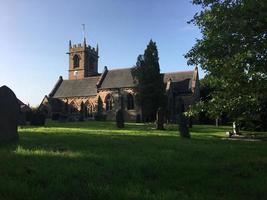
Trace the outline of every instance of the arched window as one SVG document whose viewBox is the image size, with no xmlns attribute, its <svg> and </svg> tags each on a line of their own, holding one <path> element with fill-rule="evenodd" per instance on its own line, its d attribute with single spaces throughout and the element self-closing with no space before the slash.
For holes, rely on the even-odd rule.
<svg viewBox="0 0 267 200">
<path fill-rule="evenodd" d="M 93 115 L 93 104 L 92 104 L 87 100 L 85 103 L 85 116 L 88 117 L 92 117 Z"/>
<path fill-rule="evenodd" d="M 79 66 L 79 60 L 80 60 L 78 55 L 76 53 L 73 58 L 73 66 L 74 68 L 78 68 Z"/>
<path fill-rule="evenodd" d="M 110 94 L 109 93 L 106 97 L 105 101 L 106 107 L 106 111 L 108 111 L 112 110 L 112 98 Z"/>
<path fill-rule="evenodd" d="M 132 94 L 127 94 L 127 110 L 131 110 L 134 109 L 134 98 Z"/>
<path fill-rule="evenodd" d="M 89 117 L 93 117 L 93 106 L 91 104 L 88 108 L 88 115 Z"/>
</svg>

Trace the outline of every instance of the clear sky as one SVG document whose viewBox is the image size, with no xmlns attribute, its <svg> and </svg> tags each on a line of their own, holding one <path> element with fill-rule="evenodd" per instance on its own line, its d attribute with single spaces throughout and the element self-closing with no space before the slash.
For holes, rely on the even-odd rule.
<svg viewBox="0 0 267 200">
<path fill-rule="evenodd" d="M 68 75 L 68 54 L 68 41 L 72 39 L 72 43 L 81 43 L 83 39 L 82 28 L 81 24 L 86 24 L 86 33 L 87 43 L 94 47 L 99 43 L 99 72 L 102 72 L 104 66 L 111 68 L 131 67 L 135 65 L 137 56 L 143 52 L 151 38 L 157 43 L 159 53 L 161 70 L 163 72 L 185 70 L 192 70 L 195 66 L 187 66 L 187 62 L 183 55 L 193 46 L 197 38 L 202 37 L 198 28 L 187 24 L 199 8 L 191 4 L 190 0 L 67 0 L 0 0 L 0 86 L 5 85 L 9 86 L 23 102 L 28 103 L 33 106 L 39 105 L 43 97 L 50 92 L 60 75 L 66 79 Z M 203 71 L 199 75 L 203 77 Z"/>
</svg>

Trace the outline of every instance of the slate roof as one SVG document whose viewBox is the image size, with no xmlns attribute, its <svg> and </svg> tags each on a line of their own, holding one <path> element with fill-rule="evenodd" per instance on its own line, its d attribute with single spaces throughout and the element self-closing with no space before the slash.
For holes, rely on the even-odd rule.
<svg viewBox="0 0 267 200">
<path fill-rule="evenodd" d="M 94 77 L 90 77 L 80 80 L 63 80 L 56 91 L 53 96 L 54 98 L 65 97 L 72 97 L 89 96 L 93 96 L 97 94 L 97 89 L 96 85 L 98 81 L 100 76 L 96 76 Z"/>
<path fill-rule="evenodd" d="M 176 93 L 181 94 L 191 93 L 192 91 L 192 81 L 194 77 L 194 71 L 180 71 L 182 72 L 177 72 L 165 73 L 163 79 L 165 84 L 166 83 L 171 79 L 171 85 L 173 89 Z"/>
<path fill-rule="evenodd" d="M 167 83 L 169 79 L 171 79 L 173 83 L 174 82 L 177 82 L 182 81 L 186 79 L 193 79 L 194 73 L 194 71 L 183 71 L 179 72 L 174 72 L 168 73 L 164 73 L 164 83 Z"/>
<path fill-rule="evenodd" d="M 22 112 L 26 112 L 31 111 L 31 109 L 28 105 L 24 104 L 21 100 L 17 99 L 18 103 L 20 107 L 20 111 Z"/>
<path fill-rule="evenodd" d="M 123 69 L 118 69 L 108 70 L 106 75 L 102 83 L 100 88 L 107 89 L 116 88 L 120 88 L 135 87 L 134 80 L 131 72 L 131 68 L 125 68 Z"/>
<path fill-rule="evenodd" d="M 106 67 L 101 76 L 88 77 L 81 80 L 64 80 L 60 77 L 54 88 L 51 92 L 49 96 L 55 98 L 76 97 L 80 97 L 93 96 L 97 95 L 97 88 L 101 89 L 124 88 L 129 88 L 136 87 L 131 71 L 132 68 L 128 68 L 108 70 Z M 192 92 L 192 84 L 194 77 L 194 71 L 186 71 L 182 72 L 178 72 L 166 73 L 162 74 L 163 80 L 165 84 L 171 79 L 172 80 L 171 84 L 175 91 L 179 93 L 188 93 Z"/>
<path fill-rule="evenodd" d="M 174 91 L 176 92 L 174 93 L 181 94 L 191 93 L 192 91 L 192 79 L 186 79 L 182 80 L 178 82 L 172 82 L 171 85 L 172 86 Z"/>
</svg>

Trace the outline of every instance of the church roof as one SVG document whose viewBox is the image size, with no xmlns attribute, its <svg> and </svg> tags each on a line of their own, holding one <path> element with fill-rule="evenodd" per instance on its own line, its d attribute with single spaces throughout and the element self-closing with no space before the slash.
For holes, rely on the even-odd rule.
<svg viewBox="0 0 267 200">
<path fill-rule="evenodd" d="M 172 82 L 171 85 L 173 87 L 173 91 L 176 91 L 174 92 L 178 94 L 182 94 L 191 93 L 192 91 L 192 79 L 186 79 L 182 80 L 178 82 Z"/>
<path fill-rule="evenodd" d="M 49 96 L 55 98 L 76 97 L 80 97 L 93 96 L 97 95 L 97 90 L 100 89 L 125 88 L 129 88 L 136 87 L 131 71 L 132 68 L 126 68 L 109 70 L 105 68 L 101 76 L 88 77 L 80 80 L 64 80 L 60 77 L 54 88 L 51 92 Z M 188 71 L 165 73 L 162 74 L 163 80 L 165 84 L 171 79 L 171 85 L 174 90 L 181 94 L 190 93 L 194 90 L 194 84 L 196 80 L 195 74 L 196 70 L 194 71 Z"/>
<path fill-rule="evenodd" d="M 116 88 L 120 88 L 135 87 L 134 80 L 131 72 L 131 68 L 125 68 L 123 69 L 118 69 L 108 70 L 106 75 L 102 83 L 100 88 L 107 89 Z"/>
<path fill-rule="evenodd" d="M 20 111 L 22 112 L 26 112 L 31 111 L 31 108 L 20 100 L 18 99 L 17 98 L 18 102 L 18 103 L 20 107 Z"/>
<path fill-rule="evenodd" d="M 176 72 L 164 73 L 164 83 L 166 83 L 171 79 L 172 82 L 178 82 L 183 81 L 187 79 L 193 79 L 194 73 L 194 71 L 182 71 L 180 72 Z"/>
<path fill-rule="evenodd" d="M 70 97 L 89 96 L 93 96 L 97 94 L 97 89 L 96 85 L 98 81 L 100 76 L 94 76 L 96 77 L 91 77 L 85 78 L 81 80 L 63 80 L 59 86 L 58 87 L 58 88 L 53 95 L 54 98 L 65 97 Z"/>
<path fill-rule="evenodd" d="M 170 79 L 171 81 L 171 85 L 173 89 L 176 93 L 181 94 L 191 93 L 194 86 L 191 84 L 195 81 L 194 80 L 195 71 L 180 71 L 182 72 L 177 72 L 165 73 L 163 77 L 164 83 L 167 83 Z"/>
</svg>

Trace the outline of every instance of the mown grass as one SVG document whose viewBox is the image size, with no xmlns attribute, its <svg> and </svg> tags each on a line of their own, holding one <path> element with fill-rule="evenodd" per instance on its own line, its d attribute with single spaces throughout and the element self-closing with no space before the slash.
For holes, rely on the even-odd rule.
<svg viewBox="0 0 267 200">
<path fill-rule="evenodd" d="M 18 144 L 0 145 L 0 199 L 47 199 L 51 200 L 70 199 L 167 199 L 267 199 L 267 142 L 255 142 L 222 140 L 229 127 L 195 126 L 191 129 L 192 139 L 184 139 L 180 138 L 175 125 L 169 125 L 165 131 L 155 130 L 153 125 L 136 124 L 132 123 L 126 124 L 125 129 L 117 129 L 113 122 L 92 122 L 58 123 L 50 121 L 46 127 L 23 127 L 19 128 L 20 138 Z"/>
</svg>

